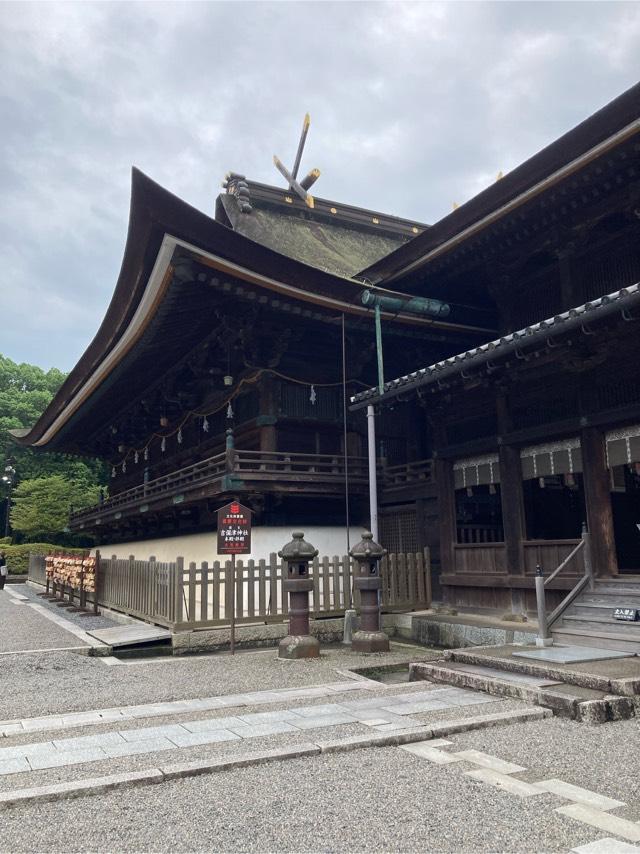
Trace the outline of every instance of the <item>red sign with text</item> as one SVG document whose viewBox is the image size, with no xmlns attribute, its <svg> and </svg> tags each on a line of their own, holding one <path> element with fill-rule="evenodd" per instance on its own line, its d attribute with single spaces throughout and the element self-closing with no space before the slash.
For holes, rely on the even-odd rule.
<svg viewBox="0 0 640 854">
<path fill-rule="evenodd" d="M 217 537 L 217 550 L 218 554 L 232 555 L 247 554 L 251 553 L 251 534 L 252 510 L 234 501 L 218 510 L 217 519 L 218 532 Z"/>
</svg>

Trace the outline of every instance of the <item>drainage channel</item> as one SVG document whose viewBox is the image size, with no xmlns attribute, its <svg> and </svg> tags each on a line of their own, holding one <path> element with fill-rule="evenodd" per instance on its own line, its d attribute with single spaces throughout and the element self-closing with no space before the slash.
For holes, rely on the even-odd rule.
<svg viewBox="0 0 640 854">
<path fill-rule="evenodd" d="M 403 663 L 389 665 L 356 669 L 352 668 L 351 672 L 375 681 L 385 684 L 399 684 L 408 683 L 410 680 L 410 663 Z"/>
</svg>

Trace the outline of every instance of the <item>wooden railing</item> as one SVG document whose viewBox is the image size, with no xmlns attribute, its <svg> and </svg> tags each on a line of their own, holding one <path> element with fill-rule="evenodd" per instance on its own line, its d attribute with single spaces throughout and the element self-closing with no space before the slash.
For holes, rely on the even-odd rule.
<svg viewBox="0 0 640 854">
<path fill-rule="evenodd" d="M 504 537 L 503 529 L 501 525 L 478 524 L 474 525 L 457 525 L 457 543 L 462 544 L 502 543 L 503 543 Z"/>
<path fill-rule="evenodd" d="M 536 643 L 540 646 L 550 646 L 553 642 L 549 633 L 551 628 L 584 589 L 589 586 L 593 587 L 593 573 L 590 535 L 584 525 L 581 538 L 574 547 L 551 574 L 545 580 L 542 566 L 538 565 L 536 569 L 536 597 L 538 620 L 538 632 Z M 545 588 L 570 565 L 575 562 L 579 554 L 581 560 L 583 573 L 571 590 L 551 613 L 547 614 Z"/>
<path fill-rule="evenodd" d="M 410 484 L 414 484 L 421 481 L 428 482 L 432 480 L 432 460 L 428 459 L 391 466 L 380 466 L 378 470 L 382 485 L 386 489 L 392 489 L 401 487 Z"/>
<path fill-rule="evenodd" d="M 274 553 L 266 560 L 236 560 L 236 577 L 234 586 L 231 562 L 185 563 L 181 557 L 171 562 L 160 562 L 152 558 L 146 561 L 134 558 L 99 557 L 98 574 L 98 604 L 155 624 L 178 630 L 228 625 L 235 598 L 235 618 L 238 623 L 280 622 L 288 617 L 288 602 L 283 590 L 283 565 Z M 431 601 L 429 551 L 422 553 L 389 555 L 381 561 L 382 605 L 385 610 L 415 610 L 428 608 Z M 352 585 L 353 564 L 348 556 L 315 558 L 310 567 L 313 588 L 310 599 L 310 609 L 313 617 L 341 617 L 346 609 L 359 606 L 359 595 Z M 33 555 L 30 561 L 29 579 L 43 584 L 39 556 Z"/>
<path fill-rule="evenodd" d="M 138 506 L 147 502 L 188 491 L 219 480 L 221 493 L 225 477 L 262 482 L 296 482 L 312 484 L 318 487 L 342 484 L 345 479 L 345 461 L 342 455 L 302 454 L 298 453 L 233 450 L 221 453 L 119 493 L 101 503 L 71 514 L 70 523 L 73 528 L 89 518 Z M 431 460 L 424 460 L 391 467 L 379 467 L 378 474 L 382 486 L 397 487 L 411 482 L 428 481 L 431 477 Z M 351 486 L 365 490 L 368 481 L 367 458 L 358 456 L 348 457 L 349 478 Z"/>
</svg>

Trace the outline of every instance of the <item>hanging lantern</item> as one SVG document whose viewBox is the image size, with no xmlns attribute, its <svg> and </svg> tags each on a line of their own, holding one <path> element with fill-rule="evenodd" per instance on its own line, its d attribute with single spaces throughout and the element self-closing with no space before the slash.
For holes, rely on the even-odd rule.
<svg viewBox="0 0 640 854">
<path fill-rule="evenodd" d="M 230 401 L 227 408 L 226 415 L 227 419 L 232 419 L 234 415 L 233 409 Z"/>
<path fill-rule="evenodd" d="M 311 385 L 310 393 L 310 397 L 309 398 L 312 405 L 315 405 L 317 398 L 317 396 L 314 385 Z"/>
<path fill-rule="evenodd" d="M 121 443 L 118 446 L 118 452 L 120 453 L 124 453 L 125 449 L 125 445 Z"/>
<path fill-rule="evenodd" d="M 539 477 L 538 480 L 539 487 L 542 489 L 544 489 L 546 484 L 545 483 L 545 478 L 543 477 Z"/>
<path fill-rule="evenodd" d="M 225 387 L 229 387 L 233 385 L 233 378 L 234 377 L 229 374 L 223 376 L 223 383 Z"/>
<path fill-rule="evenodd" d="M 166 441 L 165 437 L 163 437 L 161 443 L 161 451 L 164 453 L 166 449 Z"/>
<path fill-rule="evenodd" d="M 182 444 L 183 438 L 182 434 L 182 430 L 180 427 L 177 434 L 177 440 L 178 444 Z"/>
<path fill-rule="evenodd" d="M 148 447 L 145 447 L 143 456 L 145 461 L 147 461 L 149 457 Z"/>
<path fill-rule="evenodd" d="M 115 467 L 116 466 L 112 467 L 111 477 L 114 478 L 116 477 L 116 471 Z"/>
<path fill-rule="evenodd" d="M 137 451 L 137 449 L 134 454 L 134 464 L 136 464 L 137 466 L 139 459 L 139 455 Z"/>
<path fill-rule="evenodd" d="M 163 427 L 167 427 L 169 423 L 168 418 L 164 415 L 160 417 L 160 426 Z"/>
<path fill-rule="evenodd" d="M 203 420 L 202 428 L 205 433 L 210 431 L 209 430 L 209 422 L 206 416 L 205 416 Z"/>
</svg>

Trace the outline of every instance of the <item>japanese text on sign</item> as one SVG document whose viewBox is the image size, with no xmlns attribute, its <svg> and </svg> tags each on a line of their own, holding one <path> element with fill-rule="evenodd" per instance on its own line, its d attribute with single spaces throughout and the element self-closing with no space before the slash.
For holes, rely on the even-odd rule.
<svg viewBox="0 0 640 854">
<path fill-rule="evenodd" d="M 251 552 L 251 523 L 252 511 L 237 502 L 232 502 L 218 510 L 218 539 L 217 550 L 219 554 L 247 554 Z"/>
</svg>

